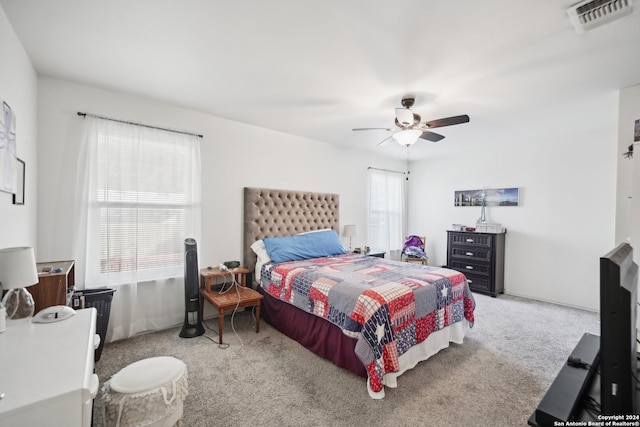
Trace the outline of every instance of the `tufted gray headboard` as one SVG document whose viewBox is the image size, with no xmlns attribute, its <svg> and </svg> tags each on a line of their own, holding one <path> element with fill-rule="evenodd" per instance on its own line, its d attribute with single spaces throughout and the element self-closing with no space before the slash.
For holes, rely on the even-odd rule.
<svg viewBox="0 0 640 427">
<path fill-rule="evenodd" d="M 244 229 L 243 252 L 243 265 L 253 273 L 256 261 L 256 256 L 250 247 L 255 241 L 265 237 L 273 237 L 291 235 L 307 231 L 328 228 L 334 229 L 340 235 L 339 222 L 339 195 L 334 194 L 244 187 Z"/>
</svg>

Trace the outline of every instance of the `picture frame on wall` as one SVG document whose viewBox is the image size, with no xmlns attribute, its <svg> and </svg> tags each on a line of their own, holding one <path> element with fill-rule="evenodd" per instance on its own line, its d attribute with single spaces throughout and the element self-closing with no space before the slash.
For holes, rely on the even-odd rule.
<svg viewBox="0 0 640 427">
<path fill-rule="evenodd" d="M 17 147 L 16 142 L 16 137 L 15 116 L 10 106 L 5 102 L 0 100 L 2 107 L 0 114 L 0 191 L 15 194 L 16 190 Z"/>
<path fill-rule="evenodd" d="M 485 189 L 465 190 L 460 190 L 454 191 L 454 206 L 519 206 L 519 188 L 514 188 Z"/>
<path fill-rule="evenodd" d="M 13 204 L 18 205 L 24 205 L 25 199 L 25 162 L 18 158 L 16 158 L 17 162 L 16 181 L 16 191 L 13 195 Z"/>
</svg>

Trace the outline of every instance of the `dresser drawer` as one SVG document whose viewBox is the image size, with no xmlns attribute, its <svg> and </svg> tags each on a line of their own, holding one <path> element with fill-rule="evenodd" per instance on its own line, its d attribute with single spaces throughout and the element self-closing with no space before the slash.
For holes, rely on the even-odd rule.
<svg viewBox="0 0 640 427">
<path fill-rule="evenodd" d="M 488 276 L 491 274 L 491 265 L 477 262 L 466 262 L 454 260 L 450 263 L 449 269 L 450 268 L 457 270 L 465 274 L 469 273 L 472 274 L 476 274 Z"/>
<path fill-rule="evenodd" d="M 451 246 L 451 255 L 453 258 L 457 258 L 475 261 L 482 261 L 491 262 L 491 250 L 484 248 L 463 247 L 457 246 Z"/>
<path fill-rule="evenodd" d="M 450 242 L 452 246 L 473 246 L 478 247 L 491 248 L 492 242 L 492 236 L 487 234 L 465 233 L 459 233 L 451 232 L 450 237 L 451 241 Z"/>
<path fill-rule="evenodd" d="M 490 292 L 491 290 L 491 281 L 489 277 L 484 277 L 470 274 L 466 274 L 467 282 L 471 291 Z"/>
</svg>

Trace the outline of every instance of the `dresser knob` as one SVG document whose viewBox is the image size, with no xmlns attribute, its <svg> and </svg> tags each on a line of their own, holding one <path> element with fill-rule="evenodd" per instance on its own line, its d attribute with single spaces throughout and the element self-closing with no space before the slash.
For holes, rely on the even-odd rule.
<svg viewBox="0 0 640 427">
<path fill-rule="evenodd" d="M 469 270 L 473 270 L 473 266 L 466 265 L 468 266 L 464 267 Z"/>
<path fill-rule="evenodd" d="M 465 240 L 467 241 L 465 242 L 472 243 L 474 242 L 474 239 L 469 238 Z"/>
<path fill-rule="evenodd" d="M 466 252 L 466 255 L 469 256 L 473 256 L 473 253 L 471 252 Z"/>
</svg>

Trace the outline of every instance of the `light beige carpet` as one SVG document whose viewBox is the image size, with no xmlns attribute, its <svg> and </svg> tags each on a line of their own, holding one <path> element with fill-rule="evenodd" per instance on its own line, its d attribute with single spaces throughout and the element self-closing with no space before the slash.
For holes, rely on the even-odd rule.
<svg viewBox="0 0 640 427">
<path fill-rule="evenodd" d="M 208 426 L 527 426 L 527 420 L 571 351 L 585 332 L 599 334 L 599 314 L 510 296 L 494 298 L 476 294 L 476 325 L 469 332 L 462 345 L 453 345 L 401 376 L 396 389 L 386 388 L 386 398 L 374 401 L 367 393 L 365 380 L 318 357 L 262 321 L 259 334 L 255 333 L 251 312 L 243 311 L 235 315 L 234 326 L 239 336 L 234 335 L 228 317 L 225 326 L 225 341 L 231 345 L 223 350 L 205 337 L 185 339 L 178 337 L 180 327 L 105 345 L 96 369 L 102 383 L 126 365 L 142 358 L 163 355 L 175 356 L 187 363 L 189 374 L 189 395 L 184 405 L 183 427 Z M 95 425 L 102 425 L 100 393 L 95 402 Z M 207 328 L 207 335 L 217 340 L 217 334 Z M 207 325 L 218 325 L 213 318 Z"/>
</svg>

